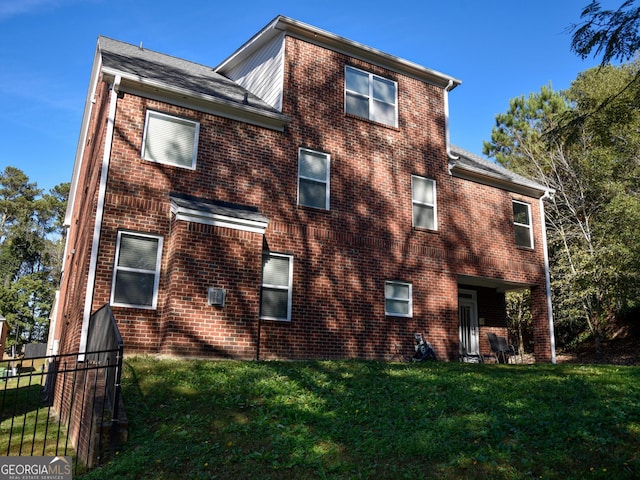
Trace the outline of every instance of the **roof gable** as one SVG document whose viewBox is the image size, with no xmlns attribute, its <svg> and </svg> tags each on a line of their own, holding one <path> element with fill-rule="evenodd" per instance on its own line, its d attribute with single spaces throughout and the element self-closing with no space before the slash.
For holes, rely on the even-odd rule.
<svg viewBox="0 0 640 480">
<path fill-rule="evenodd" d="M 114 77 L 119 75 L 122 79 L 120 89 L 165 100 L 183 105 L 188 102 L 190 107 L 268 127 L 280 129 L 288 122 L 288 118 L 259 98 L 241 86 L 206 66 L 101 36 L 98 42 L 98 48 L 102 63 L 102 70 L 105 75 Z"/>
<path fill-rule="evenodd" d="M 451 90 L 462 82 L 458 79 L 401 58 L 388 54 L 376 49 L 293 19 L 279 15 L 219 65 L 215 70 L 224 74 L 236 68 L 271 43 L 273 39 L 284 34 L 300 39 L 349 56 L 353 58 L 357 58 L 389 70 L 397 72 L 437 86 Z"/>
</svg>

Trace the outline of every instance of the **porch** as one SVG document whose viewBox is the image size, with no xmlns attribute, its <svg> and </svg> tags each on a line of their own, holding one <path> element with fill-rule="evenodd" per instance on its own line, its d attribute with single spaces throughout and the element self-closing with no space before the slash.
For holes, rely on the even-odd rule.
<svg viewBox="0 0 640 480">
<path fill-rule="evenodd" d="M 520 354 L 525 354 L 521 338 L 510 338 L 508 328 L 506 292 L 529 290 L 531 322 L 531 329 L 526 334 L 527 343 L 533 343 L 533 352 L 533 358 L 538 362 L 555 362 L 555 350 L 550 299 L 545 285 L 538 285 L 494 278 L 458 275 L 458 325 L 459 357 L 461 361 L 478 362 L 495 357 L 490 347 L 487 335 L 491 333 L 506 338 L 508 343 L 516 346 Z"/>
</svg>

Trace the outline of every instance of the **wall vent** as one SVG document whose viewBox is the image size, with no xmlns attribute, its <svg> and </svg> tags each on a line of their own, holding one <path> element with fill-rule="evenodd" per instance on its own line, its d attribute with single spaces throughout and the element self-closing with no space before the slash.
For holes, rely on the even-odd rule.
<svg viewBox="0 0 640 480">
<path fill-rule="evenodd" d="M 226 293 L 225 289 L 219 288 L 209 287 L 208 292 L 208 305 L 224 306 L 225 303 Z"/>
</svg>

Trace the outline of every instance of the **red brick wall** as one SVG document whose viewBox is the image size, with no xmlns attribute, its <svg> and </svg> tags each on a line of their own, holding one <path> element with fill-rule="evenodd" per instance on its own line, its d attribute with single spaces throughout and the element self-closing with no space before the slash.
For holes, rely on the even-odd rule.
<svg viewBox="0 0 640 480">
<path fill-rule="evenodd" d="M 89 125 L 84 154 L 79 171 L 76 199 L 67 236 L 65 267 L 61 280 L 56 338 L 60 338 L 60 352 L 77 352 L 79 347 L 92 241 L 103 156 L 109 106 L 109 90 L 105 83 L 100 82 L 97 88 Z"/>
<path fill-rule="evenodd" d="M 160 295 L 156 311 L 114 308 L 128 350 L 254 359 L 259 349 L 261 358 L 396 358 L 396 351 L 411 354 L 414 332 L 423 332 L 442 359 L 458 359 L 458 274 L 488 277 L 544 286 L 538 201 L 449 176 L 445 140 L 444 94 L 441 88 L 287 37 L 283 110 L 293 120 L 281 133 L 123 93 L 119 98 L 95 291 L 94 310 L 109 300 L 117 234 L 119 228 L 160 235 L 164 238 Z M 195 171 L 144 161 L 140 157 L 145 114 L 147 107 L 200 121 L 197 167 Z M 344 114 L 344 65 L 354 66 L 398 81 L 399 116 L 398 129 Z M 173 220 L 170 212 L 169 191 L 256 207 L 270 220 L 265 236 Z M 262 241 L 271 251 L 294 254 L 293 310 L 291 322 L 258 321 Z M 331 154 L 331 183 L 330 212 L 297 206 L 297 153 L 301 145 Z M 438 200 L 438 231 L 412 229 L 411 174 L 436 179 Z M 399 280 L 413 284 L 413 318 L 386 317 L 384 313 L 384 281 Z M 531 202 L 536 247 L 532 250 L 515 248 L 511 204 L 512 197 Z M 219 286 L 228 289 L 228 304 L 223 308 L 206 306 L 206 287 Z M 542 319 L 546 314 L 546 305 L 535 294 L 536 311 Z M 77 216 L 90 221 L 91 212 L 82 210 Z M 546 345 L 542 331 L 539 342 Z M 82 290 L 82 274 L 77 284 Z"/>
</svg>

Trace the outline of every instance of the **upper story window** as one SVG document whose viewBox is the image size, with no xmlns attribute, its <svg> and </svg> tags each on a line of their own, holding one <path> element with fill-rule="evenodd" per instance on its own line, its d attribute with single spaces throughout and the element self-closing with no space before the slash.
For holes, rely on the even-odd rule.
<svg viewBox="0 0 640 480">
<path fill-rule="evenodd" d="M 268 252 L 263 254 L 262 265 L 263 274 L 261 298 L 260 316 L 262 319 L 291 321 L 292 297 L 293 256 Z"/>
<path fill-rule="evenodd" d="M 330 155 L 323 153 L 303 148 L 299 148 L 299 162 L 298 178 L 298 204 L 300 205 L 322 209 L 329 210 L 330 160 Z"/>
<path fill-rule="evenodd" d="M 199 128 L 198 122 L 153 111 L 147 110 L 142 149 L 142 158 L 150 161 L 178 166 L 191 169 L 195 169 L 196 162 Z"/>
<path fill-rule="evenodd" d="M 385 315 L 391 316 L 412 317 L 412 284 L 398 281 L 385 281 Z"/>
<path fill-rule="evenodd" d="M 436 184 L 435 180 L 412 175 L 411 179 L 412 183 L 412 204 L 413 226 L 433 230 L 437 230 L 436 188 Z"/>
<path fill-rule="evenodd" d="M 121 231 L 118 233 L 114 274 L 112 282 L 111 305 L 149 309 L 156 309 L 157 295 L 159 283 L 162 246 L 163 241 L 162 237 Z"/>
<path fill-rule="evenodd" d="M 521 246 L 519 247 L 533 248 L 533 236 L 530 204 L 514 200 L 513 201 L 513 213 L 514 221 L 515 239 L 516 245 Z"/>
<path fill-rule="evenodd" d="M 356 115 L 380 123 L 391 126 L 397 126 L 397 83 L 379 76 L 348 66 L 345 70 L 345 113 Z"/>
</svg>

